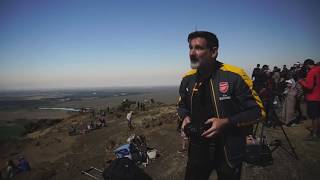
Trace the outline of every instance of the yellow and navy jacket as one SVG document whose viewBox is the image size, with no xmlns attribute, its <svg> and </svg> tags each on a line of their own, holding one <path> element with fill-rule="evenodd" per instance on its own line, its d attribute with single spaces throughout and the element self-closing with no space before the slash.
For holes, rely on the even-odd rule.
<svg viewBox="0 0 320 180">
<path fill-rule="evenodd" d="M 240 129 L 243 127 L 247 127 L 258 122 L 259 119 L 263 119 L 265 117 L 265 113 L 262 102 L 257 94 L 253 89 L 252 81 L 245 72 L 244 70 L 234 66 L 216 61 L 214 70 L 207 83 L 210 89 L 208 95 L 204 98 L 211 98 L 212 106 L 214 112 L 213 116 L 219 118 L 228 118 L 234 129 Z M 179 90 L 180 97 L 177 106 L 178 116 L 183 119 L 187 116 L 191 117 L 192 121 L 196 121 L 192 119 L 194 114 L 196 114 L 195 110 L 201 110 L 195 102 L 195 98 L 202 85 L 197 78 L 198 70 L 191 70 L 185 74 L 181 82 Z"/>
</svg>

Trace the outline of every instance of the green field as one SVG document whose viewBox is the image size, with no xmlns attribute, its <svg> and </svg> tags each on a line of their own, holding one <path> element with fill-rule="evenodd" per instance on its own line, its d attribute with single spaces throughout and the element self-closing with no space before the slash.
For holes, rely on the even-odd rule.
<svg viewBox="0 0 320 180">
<path fill-rule="evenodd" d="M 15 124 L 11 124 L 9 125 L 0 125 L 0 141 L 9 139 L 16 138 L 20 137 L 26 133 L 27 131 L 24 127 L 23 125 Z"/>
</svg>

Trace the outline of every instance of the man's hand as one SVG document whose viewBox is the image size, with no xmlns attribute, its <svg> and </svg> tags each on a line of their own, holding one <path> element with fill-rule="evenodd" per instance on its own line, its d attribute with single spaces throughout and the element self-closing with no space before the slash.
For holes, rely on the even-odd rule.
<svg viewBox="0 0 320 180">
<path fill-rule="evenodd" d="M 184 133 L 184 127 L 191 122 L 191 118 L 188 116 L 186 116 L 183 121 L 182 124 L 181 129 Z"/>
<path fill-rule="evenodd" d="M 205 123 L 206 124 L 210 124 L 211 122 L 211 127 L 207 130 L 204 132 L 203 132 L 201 136 L 208 138 L 211 138 L 212 137 L 221 131 L 224 126 L 229 123 L 229 120 L 226 118 L 222 119 L 216 118 L 212 118 L 208 119 Z"/>
</svg>

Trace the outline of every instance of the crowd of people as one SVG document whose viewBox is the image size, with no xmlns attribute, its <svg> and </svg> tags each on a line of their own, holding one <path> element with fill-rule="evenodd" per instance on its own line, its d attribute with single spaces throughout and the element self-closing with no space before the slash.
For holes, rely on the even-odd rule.
<svg viewBox="0 0 320 180">
<path fill-rule="evenodd" d="M 84 134 L 86 134 L 90 132 L 91 131 L 102 128 L 107 126 L 106 123 L 106 113 L 105 111 L 101 111 L 99 115 L 98 113 L 98 117 L 95 113 L 95 111 L 92 111 L 91 114 L 91 120 L 86 125 L 86 127 L 76 127 L 75 125 L 71 125 L 68 131 L 68 134 L 71 136 L 79 135 Z"/>
<path fill-rule="evenodd" d="M 252 76 L 254 88 L 262 100 L 267 114 L 267 126 L 276 126 L 275 118 L 272 115 L 276 107 L 282 107 L 281 112 L 281 122 L 289 126 L 293 126 L 299 123 L 303 120 L 310 119 L 312 120 L 312 127 L 309 128 L 310 132 L 310 137 L 320 137 L 320 67 L 319 62 L 315 63 L 313 59 L 307 59 L 302 63 L 298 62 L 289 68 L 285 64 L 281 69 L 275 65 L 271 71 L 268 65 L 263 65 L 260 69 L 260 64 L 257 64 L 252 73 Z"/>
</svg>

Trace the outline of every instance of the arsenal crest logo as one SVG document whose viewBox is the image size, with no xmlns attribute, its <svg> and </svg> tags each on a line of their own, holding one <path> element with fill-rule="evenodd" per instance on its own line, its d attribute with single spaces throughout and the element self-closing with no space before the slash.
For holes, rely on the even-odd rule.
<svg viewBox="0 0 320 180">
<path fill-rule="evenodd" d="M 229 83 L 227 82 L 220 82 L 219 85 L 219 91 L 222 93 L 226 93 L 228 91 L 229 87 Z"/>
</svg>

